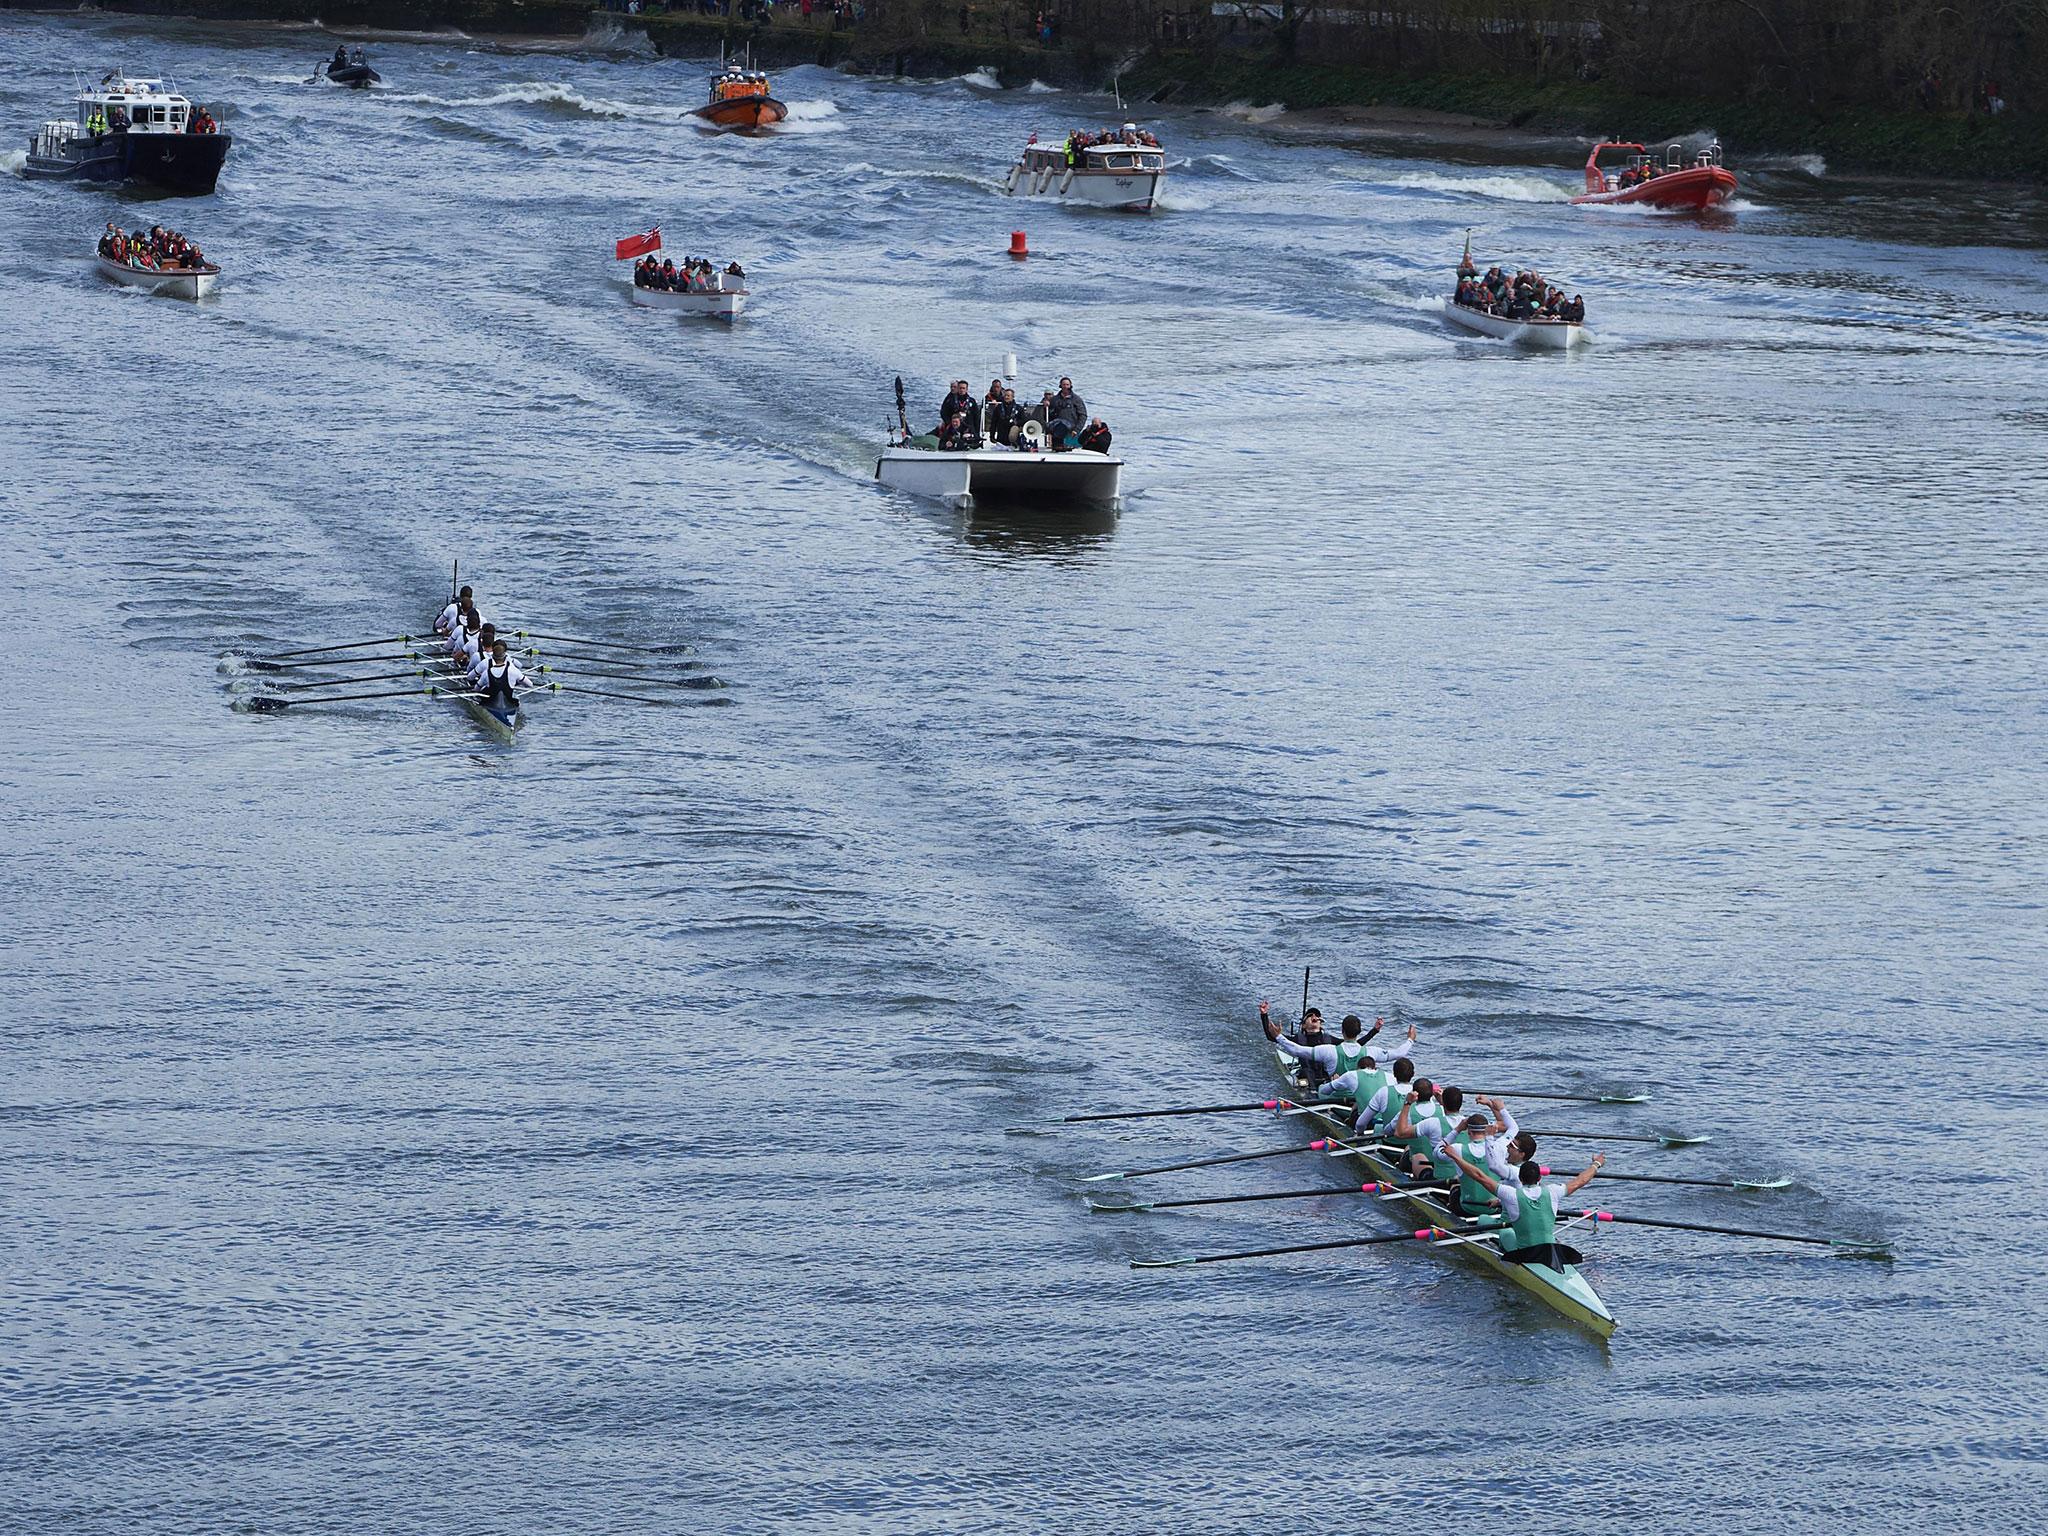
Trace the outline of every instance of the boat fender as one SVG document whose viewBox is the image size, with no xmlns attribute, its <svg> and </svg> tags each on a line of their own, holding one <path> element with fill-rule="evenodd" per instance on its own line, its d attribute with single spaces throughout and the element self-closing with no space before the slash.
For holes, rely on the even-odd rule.
<svg viewBox="0 0 2048 1536">
<path fill-rule="evenodd" d="M 1063 197 L 1068 191 L 1074 179 L 1075 171 L 1069 168 L 1062 180 L 1060 187 L 1060 193 Z"/>
<path fill-rule="evenodd" d="M 1020 174 L 1023 169 L 1021 165 L 1013 166 L 1004 184 L 1005 195 L 1013 195 Z"/>
</svg>

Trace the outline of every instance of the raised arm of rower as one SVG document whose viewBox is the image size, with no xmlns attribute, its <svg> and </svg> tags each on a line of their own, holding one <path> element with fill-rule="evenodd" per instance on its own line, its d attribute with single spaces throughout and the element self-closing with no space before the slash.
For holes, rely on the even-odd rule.
<svg viewBox="0 0 2048 1536">
<path fill-rule="evenodd" d="M 1411 1056 L 1417 1041 L 1416 1026 L 1412 1023 L 1407 1027 L 1405 1038 L 1377 1053 L 1377 1058 L 1384 1064 Z M 1377 1034 L 1382 1025 L 1376 1023 L 1372 1034 Z"/>
<path fill-rule="evenodd" d="M 1575 1195 L 1583 1188 L 1592 1181 L 1604 1166 L 1605 1158 L 1604 1154 L 1596 1154 L 1586 1168 L 1565 1183 L 1564 1192 L 1567 1197 Z"/>
</svg>

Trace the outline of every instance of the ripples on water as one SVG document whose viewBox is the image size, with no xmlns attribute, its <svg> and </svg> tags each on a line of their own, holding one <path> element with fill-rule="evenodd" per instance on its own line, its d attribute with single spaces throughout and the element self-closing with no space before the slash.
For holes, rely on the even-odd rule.
<svg viewBox="0 0 2048 1536">
<path fill-rule="evenodd" d="M 10 181 L 0 198 L 11 342 L 0 362 L 0 572 L 12 621 L 0 764 L 6 790 L 4 1507 L 20 1529 L 959 1529 L 1237 1530 L 1281 1512 L 1330 1529 L 1382 1486 L 1434 1521 L 1454 1494 L 1548 1530 L 1679 1528 L 1700 1502 L 1755 1530 L 1957 1522 L 2039 1509 L 2042 1288 L 2017 1224 L 2041 1115 L 2043 274 L 2036 195 L 1827 180 L 1797 162 L 1757 168 L 1738 215 L 1703 226 L 1562 209 L 1582 158 L 1258 132 L 1221 113 L 1163 119 L 1178 168 L 1166 217 L 1087 217 L 995 195 L 1017 142 L 1111 107 L 1055 94 L 783 71 L 796 129 L 766 142 L 702 138 L 682 122 L 702 68 L 589 45 L 507 50 L 458 38 L 381 44 L 382 92 L 303 87 L 326 33 L 13 16 L 0 105 L 14 135 L 61 107 L 69 68 L 160 67 L 224 108 L 240 140 L 217 198 L 183 204 Z M 1273 1128 L 1224 1120 L 1019 1139 L 1001 1127 L 1090 1105 L 1240 1098 L 1267 1087 L 1248 1009 L 1308 965 L 1321 1003 L 1420 1023 L 1437 1059 L 1475 1078 L 1655 1085 L 1657 1103 L 1606 1123 L 1707 1129 L 1712 1147 L 1615 1165 L 1795 1176 L 1782 1197 L 1606 1198 L 1629 1209 L 1896 1237 L 1891 1269 L 1644 1231 L 1596 1239 L 1591 1273 L 1623 1321 L 1607 1351 L 1483 1278 L 1418 1251 L 1137 1277 L 1126 1258 L 1345 1234 L 1372 1219 L 1341 1203 L 1124 1223 L 1083 1215 L 1071 1181 L 1096 1169 L 1274 1142 Z M 689 640 L 734 707 L 653 710 L 561 699 L 513 751 L 406 700 L 269 720 L 230 711 L 223 652 L 417 628 L 456 557 L 492 605 L 565 632 Z M 1122 519 L 954 515 L 872 487 L 891 381 L 983 380 L 1010 350 L 1032 386 L 1068 371 L 1131 455 Z M 1590 296 L 1597 345 L 1567 361 L 1457 338 L 1429 313 L 1469 225 L 1482 260 L 1532 260 Z M 631 309 L 607 282 L 607 241 L 658 220 L 676 248 L 742 258 L 761 297 L 731 334 Z M 179 221 L 229 264 L 220 299 L 196 310 L 103 288 L 80 258 L 103 219 Z M 1173 1191 L 1290 1187 L 1280 1159 Z"/>
</svg>

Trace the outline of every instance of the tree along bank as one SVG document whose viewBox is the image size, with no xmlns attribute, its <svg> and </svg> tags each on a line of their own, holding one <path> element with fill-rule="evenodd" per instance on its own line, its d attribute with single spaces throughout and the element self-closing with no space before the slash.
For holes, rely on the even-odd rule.
<svg viewBox="0 0 2048 1536">
<path fill-rule="evenodd" d="M 1856 105 L 1821 111 L 1790 98 L 1764 102 L 1636 92 L 1600 81 L 1541 81 L 1475 73 L 1418 73 L 1327 64 L 1238 49 L 1192 49 L 1149 52 L 1120 77 L 1125 98 L 1182 104 L 1280 104 L 1290 109 L 1391 107 L 1456 113 L 1502 127 L 1594 137 L 1611 134 L 1652 143 L 1710 128 L 1723 140 L 1738 176 L 1744 153 L 1820 154 L 1832 169 L 1989 180 L 2048 182 L 2048 117 L 2020 112 L 1886 111 Z"/>
<path fill-rule="evenodd" d="M 1592 137 L 1611 133 L 1648 142 L 1711 128 L 1722 138 L 1737 171 L 1745 153 L 1821 154 L 1832 169 L 2048 183 L 2048 117 L 2024 101 L 1996 114 L 1967 108 L 1984 100 L 1989 76 L 1969 88 L 1928 68 L 1867 79 L 1861 89 L 1669 90 L 1654 88 L 1663 66 L 1624 52 L 1618 27 L 1567 39 L 1538 28 L 1539 54 L 1511 49 L 1493 60 L 1472 50 L 1473 39 L 1497 40 L 1491 30 L 1436 32 L 1431 50 L 1415 50 L 1412 16 L 1388 39 L 1379 27 L 1285 31 L 1216 20 L 1213 10 L 1144 12 L 1098 0 L 977 0 L 961 7 L 936 0 L 867 0 L 862 22 L 837 28 L 821 6 L 807 22 L 787 3 L 771 21 L 589 5 L 586 0 L 102 0 L 101 9 L 135 14 L 418 30 L 451 27 L 473 34 L 576 36 L 610 24 L 643 31 L 665 56 L 708 58 L 749 48 L 764 68 L 813 63 L 862 73 L 937 78 L 987 69 L 1007 88 L 1039 82 L 1106 91 L 1116 71 L 1128 104 L 1279 104 L 1291 109 L 1393 108 L 1458 113 L 1496 126 Z M 1027 40 L 1041 15 L 1058 21 L 1053 47 Z M 0 9 L 51 9 L 47 3 L 0 0 Z M 1143 48 L 1141 40 L 1165 33 L 1185 41 Z M 1400 62 L 1380 58 L 1391 42 Z"/>
<path fill-rule="evenodd" d="M 427 31 L 452 28 L 473 34 L 575 36 L 585 33 L 593 12 L 588 0 L 96 0 L 84 5 L 59 5 L 47 0 L 0 0 L 0 10 L 70 12 L 95 10 L 189 20 L 320 23 L 331 29 L 354 27 L 399 31 Z"/>
</svg>

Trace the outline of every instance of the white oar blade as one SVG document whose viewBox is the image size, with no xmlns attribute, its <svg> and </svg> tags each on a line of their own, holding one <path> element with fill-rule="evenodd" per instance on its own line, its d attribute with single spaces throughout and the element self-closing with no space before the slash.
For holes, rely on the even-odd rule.
<svg viewBox="0 0 2048 1536">
<path fill-rule="evenodd" d="M 1780 1177 L 1775 1179 L 1760 1181 L 1734 1180 L 1733 1186 L 1737 1191 L 1754 1192 L 1776 1191 L 1789 1188 L 1793 1182 L 1790 1177 Z"/>
</svg>

